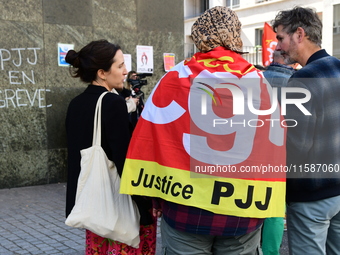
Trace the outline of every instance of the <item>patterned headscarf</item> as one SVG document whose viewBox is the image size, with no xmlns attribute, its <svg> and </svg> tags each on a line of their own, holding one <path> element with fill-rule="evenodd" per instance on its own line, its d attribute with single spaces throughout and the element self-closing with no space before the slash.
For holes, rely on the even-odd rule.
<svg viewBox="0 0 340 255">
<path fill-rule="evenodd" d="M 242 48 L 243 44 L 241 38 L 241 23 L 238 18 L 235 12 L 226 7 L 218 6 L 213 8 L 209 9 L 202 14 L 192 26 L 192 38 L 197 48 L 202 52 L 207 52 L 217 47 L 222 46 L 235 52 L 242 53 Z"/>
</svg>

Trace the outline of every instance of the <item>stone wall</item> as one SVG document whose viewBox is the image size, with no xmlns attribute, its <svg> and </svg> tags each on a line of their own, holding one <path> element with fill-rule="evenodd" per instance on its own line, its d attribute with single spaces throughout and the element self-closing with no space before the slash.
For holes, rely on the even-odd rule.
<svg viewBox="0 0 340 255">
<path fill-rule="evenodd" d="M 0 4 L 0 116 L 1 120 L 0 133 L 1 144 L 0 149 L 0 188 L 5 188 L 61 182 L 66 181 L 66 157 L 67 153 L 64 123 L 68 103 L 75 96 L 83 91 L 87 85 L 76 79 L 70 77 L 68 68 L 58 66 L 58 43 L 74 44 L 77 51 L 92 40 L 106 39 L 121 46 L 123 52 L 132 56 L 132 69 L 136 69 L 136 45 L 148 45 L 153 46 L 154 54 L 154 75 L 147 78 L 149 85 L 143 88 L 147 95 L 158 80 L 164 73 L 162 56 L 164 52 L 176 53 L 176 63 L 183 59 L 184 17 L 182 0 L 68 0 L 32 0 L 20 1 L 2 0 Z"/>
</svg>

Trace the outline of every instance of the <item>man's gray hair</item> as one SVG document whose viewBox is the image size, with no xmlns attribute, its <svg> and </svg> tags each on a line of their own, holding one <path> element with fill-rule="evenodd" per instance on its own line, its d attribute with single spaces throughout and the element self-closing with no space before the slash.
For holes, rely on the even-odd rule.
<svg viewBox="0 0 340 255">
<path fill-rule="evenodd" d="M 309 8 L 305 8 L 297 6 L 290 10 L 280 11 L 275 18 L 272 23 L 273 30 L 277 33 L 278 26 L 282 25 L 285 32 L 291 35 L 291 34 L 295 33 L 298 27 L 303 28 L 307 36 L 307 39 L 321 47 L 322 37 L 322 23 L 317 13 L 313 9 Z"/>
</svg>

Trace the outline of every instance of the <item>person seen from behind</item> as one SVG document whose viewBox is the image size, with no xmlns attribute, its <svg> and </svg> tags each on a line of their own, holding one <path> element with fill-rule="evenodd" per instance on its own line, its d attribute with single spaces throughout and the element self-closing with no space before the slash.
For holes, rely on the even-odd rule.
<svg viewBox="0 0 340 255">
<path fill-rule="evenodd" d="M 197 137 L 208 140 L 202 133 L 202 125 L 207 123 L 201 115 L 194 112 L 199 108 L 190 106 L 201 99 L 201 92 L 217 98 L 218 96 L 211 83 L 215 81 L 220 83 L 233 81 L 237 82 L 256 81 L 257 91 L 262 91 L 254 97 L 254 101 L 269 104 L 271 86 L 261 86 L 259 71 L 242 57 L 243 45 L 241 38 L 241 24 L 235 12 L 226 7 L 217 6 L 204 12 L 192 26 L 192 38 L 199 51 L 193 57 L 178 64 L 159 81 L 147 101 L 131 142 L 123 174 L 121 191 L 133 194 L 147 193 L 154 198 L 154 216 L 161 216 L 161 233 L 163 254 L 172 255 L 226 255 L 254 255 L 261 254 L 260 242 L 263 217 L 256 217 L 255 207 L 246 209 L 237 207 L 232 211 L 234 198 L 226 197 L 221 198 L 224 202 L 213 208 L 204 209 L 212 205 L 211 193 L 214 189 L 214 183 L 225 182 L 218 177 L 201 174 L 196 178 L 191 176 L 191 162 L 198 162 L 197 164 L 214 164 L 208 161 L 222 153 L 224 157 L 218 158 L 224 162 L 239 162 L 238 166 L 255 162 L 266 164 L 274 162 L 284 164 L 285 160 L 284 132 L 282 132 L 282 144 L 276 146 L 268 140 L 269 122 L 264 123 L 265 129 L 251 129 L 256 131 L 256 136 L 247 137 L 247 129 L 241 125 L 231 127 L 225 126 L 220 129 L 225 132 L 219 136 L 205 131 L 205 135 L 223 142 L 223 152 L 214 149 L 213 141 L 210 148 L 203 142 L 196 147 L 193 140 Z M 249 180 L 249 175 L 238 178 L 229 178 L 231 188 L 227 192 L 240 194 L 245 190 L 244 196 L 249 185 L 269 185 L 262 189 L 273 191 L 273 197 L 269 202 L 282 201 L 282 210 L 272 210 L 272 215 L 283 215 L 285 182 L 277 182 Z M 224 112 L 231 112 L 232 95 L 221 99 Z M 243 152 L 251 147 L 252 156 Z M 184 201 L 179 201 L 182 196 L 186 197 Z M 196 125 L 189 125 L 197 119 Z M 199 100 L 193 99 L 199 94 Z M 198 154 L 196 159 L 193 150 Z M 226 88 L 222 93 L 228 93 Z M 216 208 L 221 209 L 218 214 Z M 234 120 L 232 115 L 229 119 Z"/>
</svg>

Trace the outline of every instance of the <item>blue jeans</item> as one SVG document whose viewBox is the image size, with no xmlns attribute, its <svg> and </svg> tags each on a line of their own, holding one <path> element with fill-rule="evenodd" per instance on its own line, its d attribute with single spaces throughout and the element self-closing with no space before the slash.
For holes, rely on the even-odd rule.
<svg viewBox="0 0 340 255">
<path fill-rule="evenodd" d="M 338 196 L 311 202 L 292 202 L 287 207 L 287 220 L 288 242 L 290 255 L 313 254 L 314 255 L 338 255 L 340 251 L 340 196 Z"/>
<path fill-rule="evenodd" d="M 168 225 L 162 217 L 161 226 L 162 248 L 162 254 L 171 255 L 227 255 L 262 255 L 262 252 L 260 248 L 261 228 L 260 228 L 250 233 L 240 236 L 216 236 L 192 234 L 176 230 Z"/>
</svg>

